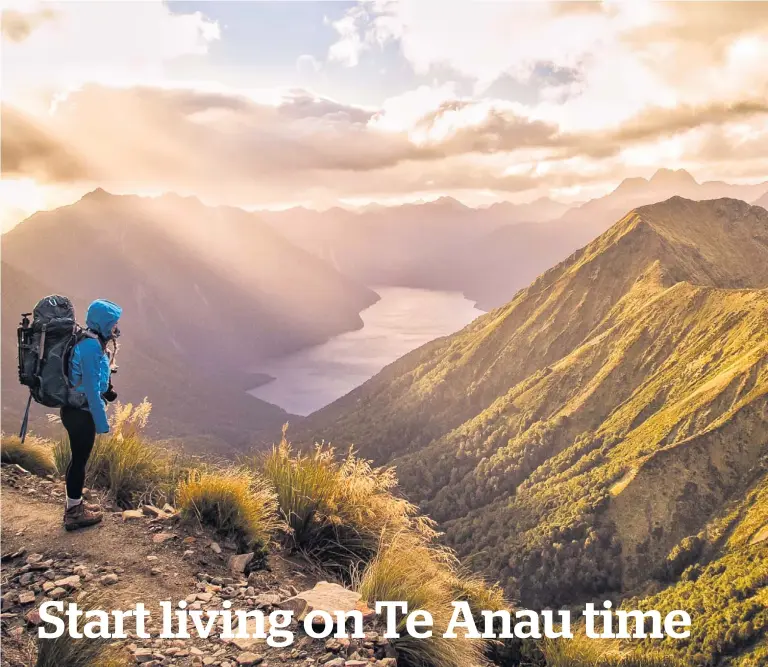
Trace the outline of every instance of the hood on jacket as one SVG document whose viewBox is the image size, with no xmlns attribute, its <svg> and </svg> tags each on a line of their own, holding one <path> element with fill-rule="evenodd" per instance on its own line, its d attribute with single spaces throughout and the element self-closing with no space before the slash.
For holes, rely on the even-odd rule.
<svg viewBox="0 0 768 667">
<path fill-rule="evenodd" d="M 91 303 L 87 311 L 86 320 L 86 326 L 90 329 L 100 334 L 103 338 L 107 338 L 111 335 L 112 329 L 118 321 L 122 313 L 122 308 L 116 304 L 108 300 L 102 299 L 97 299 Z"/>
</svg>

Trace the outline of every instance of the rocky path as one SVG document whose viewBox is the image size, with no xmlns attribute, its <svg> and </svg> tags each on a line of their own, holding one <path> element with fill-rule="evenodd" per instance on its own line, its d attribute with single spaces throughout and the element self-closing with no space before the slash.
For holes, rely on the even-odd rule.
<svg viewBox="0 0 768 667">
<path fill-rule="evenodd" d="M 174 607 L 179 600 L 185 600 L 187 609 L 222 609 L 223 601 L 230 600 L 233 610 L 307 609 L 319 590 L 322 601 L 340 592 L 347 605 L 350 593 L 332 585 L 319 586 L 307 563 L 277 553 L 270 556 L 269 568 L 246 574 L 247 558 L 236 558 L 235 545 L 217 541 L 203 528 L 182 522 L 172 508 L 144 508 L 140 511 L 123 512 L 100 499 L 108 510 L 101 525 L 68 534 L 62 527 L 63 490 L 59 479 L 41 479 L 15 466 L 2 465 L 2 567 L 2 667 L 29 666 L 34 656 L 34 638 L 40 621 L 37 609 L 45 600 L 73 601 L 96 598 L 100 609 L 129 609 L 142 601 L 152 614 L 146 627 L 152 638 L 160 634 L 160 600 L 171 600 Z M 393 650 L 376 630 L 373 615 L 368 613 L 366 640 L 320 640 L 307 637 L 296 620 L 291 627 L 296 639 L 289 648 L 270 647 L 263 639 L 222 640 L 215 631 L 210 639 L 139 639 L 134 635 L 117 643 L 131 662 L 149 667 L 168 665 L 232 667 L 254 665 L 326 665 L 330 667 L 393 667 L 397 664 Z M 125 626 L 129 634 L 134 628 L 128 620 Z"/>
</svg>

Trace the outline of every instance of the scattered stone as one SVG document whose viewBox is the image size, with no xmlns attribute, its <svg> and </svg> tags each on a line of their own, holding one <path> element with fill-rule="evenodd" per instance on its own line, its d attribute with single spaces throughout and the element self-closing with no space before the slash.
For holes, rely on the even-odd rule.
<svg viewBox="0 0 768 667">
<path fill-rule="evenodd" d="M 297 595 L 282 602 L 281 606 L 287 610 L 294 610 L 296 620 L 303 621 L 310 612 L 317 610 L 326 611 L 333 616 L 338 611 L 348 612 L 359 608 L 361 595 L 356 592 L 346 589 L 338 584 L 321 581 L 312 589 L 302 592 Z"/>
<path fill-rule="evenodd" d="M 397 667 L 397 661 L 395 658 L 387 657 L 378 661 L 377 667 Z"/>
<path fill-rule="evenodd" d="M 236 660 L 236 664 L 245 667 L 249 667 L 260 664 L 263 660 L 262 656 L 249 652 L 244 652 L 237 656 Z"/>
<path fill-rule="evenodd" d="M 38 563 L 42 561 L 44 557 L 42 554 L 34 553 L 28 556 L 25 561 L 27 565 L 32 565 Z"/>
<path fill-rule="evenodd" d="M 144 515 L 154 518 L 165 518 L 167 517 L 166 513 L 162 510 L 153 505 L 150 504 L 141 506 L 141 510 Z"/>
<path fill-rule="evenodd" d="M 258 607 L 272 606 L 276 606 L 280 604 L 281 599 L 279 595 L 271 594 L 262 594 L 254 597 L 254 604 Z"/>
<path fill-rule="evenodd" d="M 182 540 L 182 544 L 186 545 L 195 543 L 196 542 L 196 538 L 192 536 L 187 536 Z"/>
<path fill-rule="evenodd" d="M 55 581 L 54 583 L 56 587 L 64 588 L 70 590 L 80 587 L 80 578 L 78 575 L 74 575 Z"/>
<path fill-rule="evenodd" d="M 213 553 L 221 554 L 222 550 L 219 544 L 213 541 L 210 545 L 210 549 L 215 552 Z"/>
<path fill-rule="evenodd" d="M 12 591 L 4 595 L 0 598 L 1 602 L 1 608 L 3 612 L 9 609 L 15 605 L 18 600 L 18 594 Z"/>
<path fill-rule="evenodd" d="M 25 631 L 24 628 L 19 626 L 10 630 L 8 634 L 12 637 L 16 639 L 19 639 L 23 635 Z M 248 663 L 251 664 L 257 664 L 255 663 Z"/>
<path fill-rule="evenodd" d="M 161 544 L 169 540 L 174 539 L 175 535 L 168 533 L 162 532 L 154 535 L 152 539 L 153 543 Z"/>
<path fill-rule="evenodd" d="M 134 651 L 134 657 L 137 663 L 141 664 L 143 663 L 147 663 L 153 659 L 153 653 L 152 649 L 146 648 L 139 648 Z"/>
<path fill-rule="evenodd" d="M 64 598 L 68 593 L 64 588 L 58 587 L 48 592 L 48 597 L 54 600 L 58 600 Z"/>
<path fill-rule="evenodd" d="M 231 571 L 235 573 L 245 573 L 246 569 L 253 559 L 254 557 L 254 552 L 246 553 L 230 557 L 228 566 Z"/>
<path fill-rule="evenodd" d="M 143 518 L 144 514 L 139 510 L 124 510 L 122 514 L 123 521 L 139 520 Z"/>
<path fill-rule="evenodd" d="M 19 597 L 19 604 L 24 605 L 31 604 L 35 602 L 35 593 L 27 591 L 21 593 Z"/>
<path fill-rule="evenodd" d="M 42 624 L 41 618 L 38 609 L 31 609 L 25 616 L 25 621 L 30 625 L 34 626 L 38 626 Z"/>
<path fill-rule="evenodd" d="M 114 574 L 108 574 L 101 577 L 100 582 L 104 585 L 113 585 L 118 583 L 119 579 L 118 575 L 113 573 Z"/>
<path fill-rule="evenodd" d="M 174 507 L 167 503 L 165 503 L 162 509 L 164 512 L 171 515 L 176 513 L 176 509 Z"/>
</svg>

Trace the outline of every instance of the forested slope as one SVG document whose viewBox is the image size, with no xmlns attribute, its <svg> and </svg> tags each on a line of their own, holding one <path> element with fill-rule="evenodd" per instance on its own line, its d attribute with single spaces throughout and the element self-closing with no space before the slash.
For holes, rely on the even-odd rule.
<svg viewBox="0 0 768 667">
<path fill-rule="evenodd" d="M 354 443 L 366 455 L 396 464 L 403 488 L 442 523 L 448 543 L 529 605 L 571 604 L 592 596 L 635 589 L 660 568 L 679 541 L 696 532 L 753 483 L 768 446 L 768 212 L 736 200 L 690 201 L 678 198 L 632 211 L 598 239 L 543 275 L 510 302 L 454 335 L 434 342 L 397 361 L 365 385 L 311 417 L 304 435 Z"/>
</svg>

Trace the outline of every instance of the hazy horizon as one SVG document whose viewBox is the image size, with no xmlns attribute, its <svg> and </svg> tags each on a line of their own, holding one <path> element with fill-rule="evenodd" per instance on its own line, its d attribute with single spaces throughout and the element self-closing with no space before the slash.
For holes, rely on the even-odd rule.
<svg viewBox="0 0 768 667">
<path fill-rule="evenodd" d="M 46 3 L 12 0 L 2 12 L 2 97 L 3 143 L 0 221 L 4 230 L 36 211 L 70 203 L 97 186 L 116 193 L 154 194 L 169 191 L 248 209 L 362 207 L 374 203 L 393 205 L 450 196 L 474 208 L 502 201 L 525 203 L 545 197 L 571 204 L 607 194 L 628 177 L 650 177 L 659 167 L 688 170 L 698 181 L 721 180 L 745 184 L 768 179 L 768 73 L 762 65 L 768 57 L 768 6 L 764 3 L 575 3 L 454 3 L 449 13 L 431 0 L 357 2 L 238 2 Z"/>
</svg>

